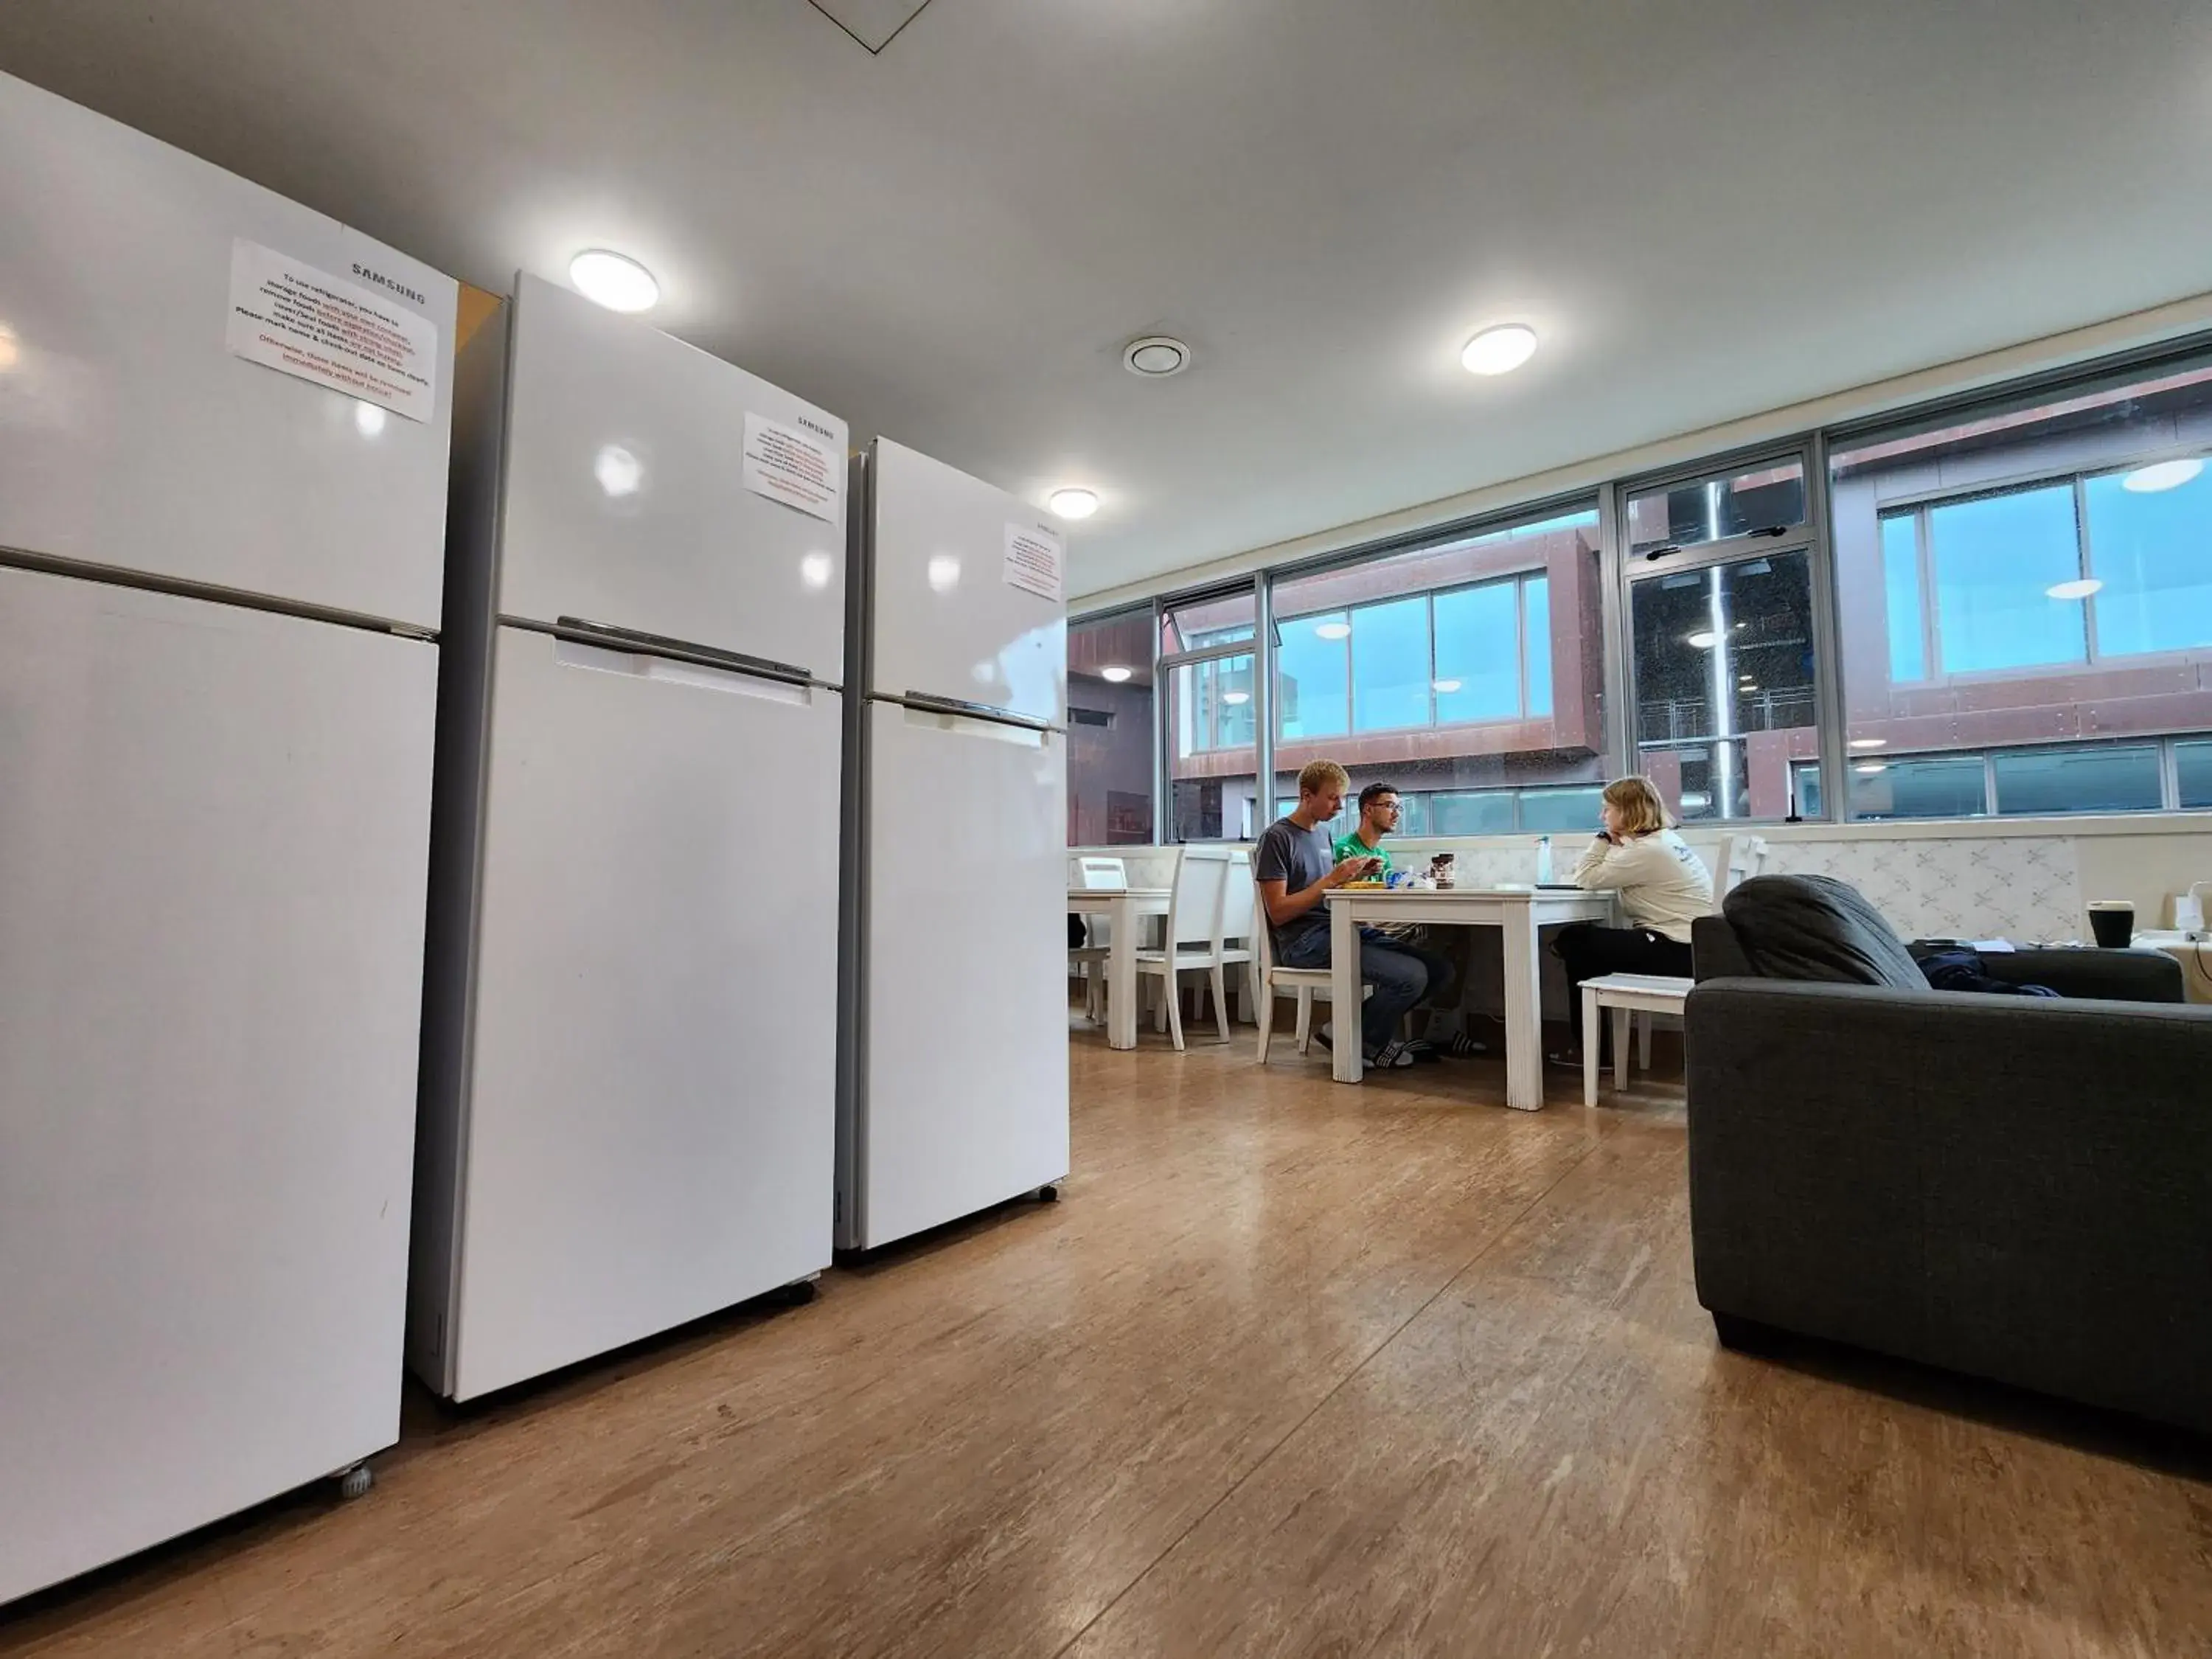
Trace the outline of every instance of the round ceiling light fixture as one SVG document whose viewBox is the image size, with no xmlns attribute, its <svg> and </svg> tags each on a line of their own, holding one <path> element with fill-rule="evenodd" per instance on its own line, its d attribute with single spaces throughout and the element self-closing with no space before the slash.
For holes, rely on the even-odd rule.
<svg viewBox="0 0 2212 1659">
<path fill-rule="evenodd" d="M 1695 648 L 1706 651 L 1713 648 L 1719 643 L 1719 635 L 1711 630 L 1702 630 L 1686 636 L 1686 643 Z"/>
<path fill-rule="evenodd" d="M 1462 682 L 1455 678 L 1439 678 L 1432 681 L 1432 690 L 1437 693 L 1442 695 L 1449 695 L 1460 691 L 1462 688 Z"/>
<path fill-rule="evenodd" d="M 570 262 L 569 275 L 573 286 L 587 298 L 613 311 L 637 313 L 652 308 L 660 297 L 657 280 L 641 263 L 610 250 L 592 249 L 578 253 Z"/>
<path fill-rule="evenodd" d="M 1192 353 L 1188 343 L 1168 336 L 1151 336 L 1133 339 L 1126 345 L 1121 357 L 1126 370 L 1142 379 L 1153 380 L 1167 378 L 1182 372 L 1190 363 Z"/>
<path fill-rule="evenodd" d="M 2192 481 L 2203 471 L 2204 461 L 2197 458 L 2185 458 L 2154 464 L 2137 469 L 2125 475 L 2122 480 L 2123 489 L 2133 493 L 2158 493 L 2178 488 Z"/>
<path fill-rule="evenodd" d="M 1100 671 L 1100 677 L 1109 683 L 1116 684 L 1127 683 L 1133 678 L 1133 671 L 1130 666 L 1121 665 L 1112 665 L 1103 667 Z"/>
<path fill-rule="evenodd" d="M 2104 584 L 2100 579 L 2085 578 L 2056 584 L 2045 589 L 2046 597 L 2054 600 L 2072 601 L 2085 599 L 2100 591 Z"/>
<path fill-rule="evenodd" d="M 1249 692 L 1240 690 L 1229 690 L 1223 694 L 1223 703 L 1231 706 L 1241 706 L 1249 702 L 1250 696 Z"/>
<path fill-rule="evenodd" d="M 1855 772 L 1861 775 L 1877 775 L 1885 772 L 1887 769 L 1887 763 L 1875 762 L 1856 764 L 1854 768 Z"/>
<path fill-rule="evenodd" d="M 1067 520 L 1084 520 L 1096 513 L 1100 501 L 1095 491 L 1079 487 L 1070 487 L 1055 490 L 1048 496 L 1048 506 L 1055 514 Z"/>
<path fill-rule="evenodd" d="M 1863 750 L 1879 749 L 1887 746 L 1888 739 L 1882 738 L 1856 738 L 1850 740 L 1850 748 Z"/>
<path fill-rule="evenodd" d="M 1462 349 L 1461 362 L 1469 372 L 1483 375 L 1500 375 L 1522 367 L 1533 356 L 1538 344 L 1534 330 L 1522 324 L 1507 324 L 1486 329 L 1471 338 Z"/>
<path fill-rule="evenodd" d="M 1349 637 L 1352 632 L 1350 623 L 1341 621 L 1330 621 L 1316 624 L 1313 631 L 1316 637 L 1327 641 L 1340 641 Z"/>
</svg>

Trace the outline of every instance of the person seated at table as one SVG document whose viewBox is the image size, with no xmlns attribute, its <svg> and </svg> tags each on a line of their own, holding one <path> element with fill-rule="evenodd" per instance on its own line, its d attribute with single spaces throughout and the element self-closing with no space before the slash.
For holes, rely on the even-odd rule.
<svg viewBox="0 0 2212 1659">
<path fill-rule="evenodd" d="M 1460 993 L 1470 978 L 1471 954 L 1468 928 L 1453 927 L 1437 930 L 1417 923 L 1382 925 L 1378 931 L 1421 957 L 1431 975 L 1425 1001 L 1429 1008 L 1423 1036 L 1407 1044 L 1418 1061 L 1445 1052 L 1461 1057 L 1484 1052 L 1486 1046 L 1468 1036 Z M 1395 868 L 1384 840 L 1398 830 L 1402 803 L 1395 785 L 1376 781 L 1362 788 L 1358 798 L 1359 822 L 1334 845 L 1333 856 L 1338 862 L 1354 857 L 1376 857 L 1382 860 L 1376 874 L 1387 880 Z"/>
<path fill-rule="evenodd" d="M 1604 1039 L 1583 1031 L 1581 987 L 1585 981 L 1616 971 L 1686 978 L 1692 975 L 1691 923 L 1715 911 L 1712 878 L 1697 853 L 1668 824 L 1666 808 L 1655 786 L 1645 776 L 1628 775 L 1607 785 L 1601 799 L 1601 830 L 1572 872 L 1573 884 L 1587 890 L 1614 890 L 1630 926 L 1611 927 L 1589 922 L 1573 923 L 1559 930 L 1553 949 L 1565 963 L 1573 1048 L 1551 1057 L 1557 1064 L 1581 1068 L 1581 1043 Z"/>
<path fill-rule="evenodd" d="M 1372 878 L 1381 866 L 1377 855 L 1364 854 L 1337 860 L 1323 824 L 1337 817 L 1350 780 L 1341 765 L 1317 760 L 1301 770 L 1297 805 L 1261 835 L 1254 855 L 1254 874 L 1265 907 L 1277 963 L 1285 967 L 1324 969 L 1331 965 L 1332 944 L 1327 893 L 1353 880 Z M 1373 989 L 1362 1011 L 1362 1050 L 1368 1065 L 1386 1068 L 1411 1066 L 1416 1060 L 1397 1036 L 1400 1020 L 1422 998 L 1431 981 L 1431 967 L 1422 953 L 1370 927 L 1360 928 L 1360 976 Z"/>
</svg>

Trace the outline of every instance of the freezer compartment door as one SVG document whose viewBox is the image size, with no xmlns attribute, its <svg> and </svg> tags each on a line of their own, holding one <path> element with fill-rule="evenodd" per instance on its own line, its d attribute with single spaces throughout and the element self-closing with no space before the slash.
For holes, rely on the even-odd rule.
<svg viewBox="0 0 2212 1659">
<path fill-rule="evenodd" d="M 186 154 L 19 81 L 0 76 L 0 321 L 9 334 L 0 374 L 0 546 L 435 629 L 440 619 L 457 286 L 452 279 L 331 220 Z M 226 342 L 235 239 L 258 244 L 425 319 L 437 331 L 434 418 L 421 422 L 230 353 Z"/>
<path fill-rule="evenodd" d="M 870 690 L 878 697 L 900 698 L 915 693 L 981 703 L 1057 726 L 1065 723 L 1065 605 L 1007 581 L 1009 532 L 1057 534 L 1041 513 L 1012 495 L 884 439 L 872 445 L 872 627 Z"/>
<path fill-rule="evenodd" d="M 834 694 L 500 629 L 495 647 L 472 1071 L 468 1111 L 454 1395 L 466 1398 L 598 1354 L 802 1278 L 829 1265 L 833 1184 L 840 701 Z"/>
<path fill-rule="evenodd" d="M 847 436 L 844 423 L 744 371 L 557 286 L 526 276 L 517 279 L 499 608 L 504 616 L 548 623 L 569 617 L 792 665 L 833 684 L 842 680 Z M 746 488 L 747 416 L 763 418 L 828 451 L 836 500 L 824 519 Z"/>
<path fill-rule="evenodd" d="M 854 1241 L 871 1248 L 975 1212 L 1066 1176 L 1069 1152 L 1068 1067 L 1065 1000 L 1065 738 L 879 704 L 870 708 L 865 1069 L 854 1146 L 860 1215 Z"/>
<path fill-rule="evenodd" d="M 0 570 L 0 1602 L 124 1556 L 331 1473 L 395 1441 L 398 1419 L 436 650 L 427 643 L 23 571 Z"/>
</svg>

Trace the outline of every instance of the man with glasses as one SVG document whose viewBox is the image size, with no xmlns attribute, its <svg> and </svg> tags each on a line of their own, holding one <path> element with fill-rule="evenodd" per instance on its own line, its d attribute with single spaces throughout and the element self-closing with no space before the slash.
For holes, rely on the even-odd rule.
<svg viewBox="0 0 2212 1659">
<path fill-rule="evenodd" d="M 1428 1012 L 1424 1036 L 1406 1046 L 1417 1060 L 1429 1060 L 1445 1052 L 1462 1057 L 1485 1051 L 1486 1045 L 1470 1037 L 1462 1000 L 1471 967 L 1471 943 L 1463 927 L 1434 930 L 1419 924 L 1393 924 L 1380 929 L 1391 941 L 1421 959 L 1430 975 L 1427 992 L 1419 1006 Z M 1394 785 L 1376 781 L 1362 788 L 1358 798 L 1359 818 L 1356 827 L 1333 843 L 1334 858 L 1339 862 L 1355 858 L 1380 860 L 1372 875 L 1387 881 L 1394 866 L 1383 842 L 1397 831 L 1402 812 L 1402 801 Z"/>
</svg>

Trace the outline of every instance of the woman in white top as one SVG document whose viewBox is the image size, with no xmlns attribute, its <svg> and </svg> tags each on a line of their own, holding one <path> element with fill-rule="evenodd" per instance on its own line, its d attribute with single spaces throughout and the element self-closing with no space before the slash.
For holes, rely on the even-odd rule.
<svg viewBox="0 0 2212 1659">
<path fill-rule="evenodd" d="M 1631 775 L 1607 784 L 1601 799 L 1602 830 L 1577 864 L 1571 878 L 1582 889 L 1615 890 L 1630 925 L 1620 928 L 1580 922 L 1559 930 L 1553 949 L 1565 963 L 1577 1051 L 1553 1057 L 1561 1064 L 1580 1068 L 1579 1042 L 1591 1039 L 1581 1031 L 1581 984 L 1611 972 L 1628 972 L 1685 977 L 1692 974 L 1691 923 L 1715 909 L 1711 876 L 1696 853 L 1668 825 L 1664 804 L 1649 778 Z"/>
</svg>

